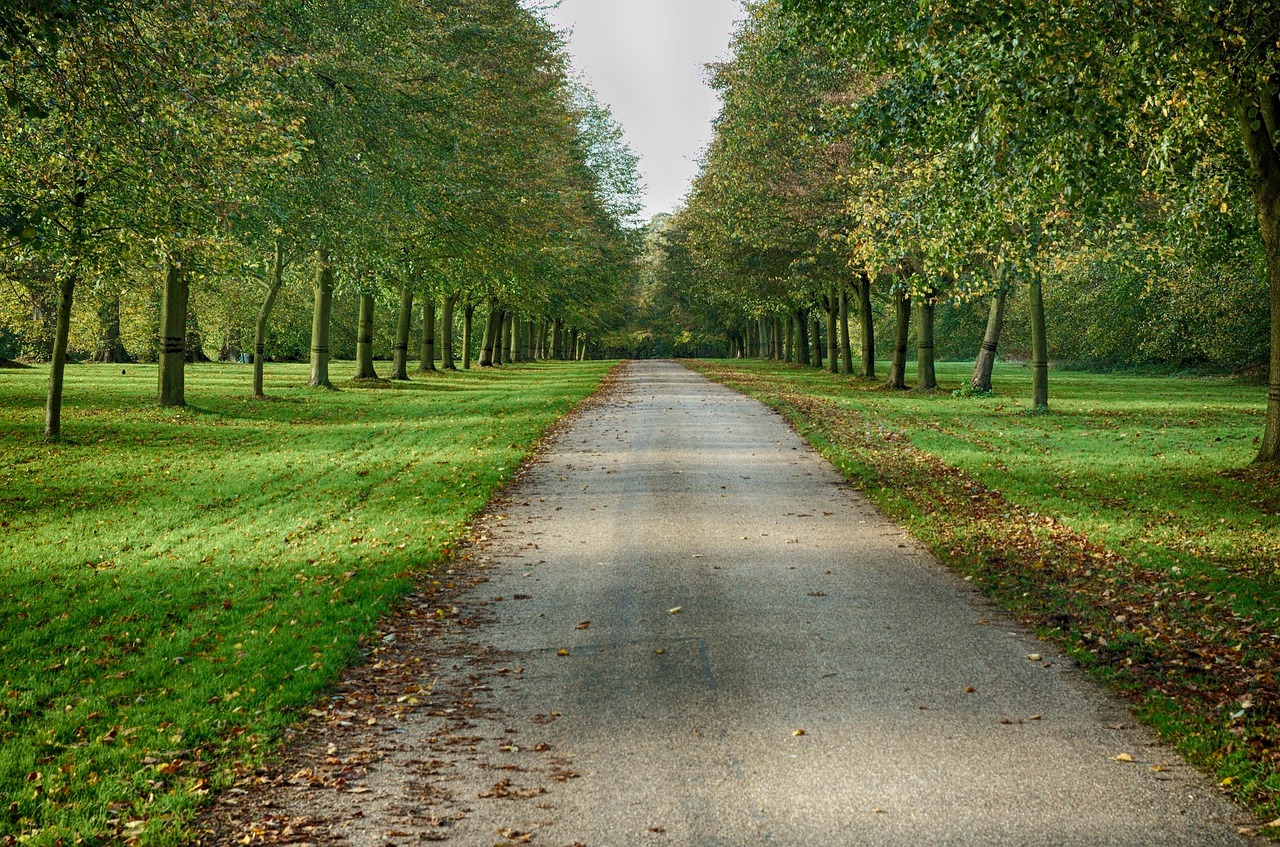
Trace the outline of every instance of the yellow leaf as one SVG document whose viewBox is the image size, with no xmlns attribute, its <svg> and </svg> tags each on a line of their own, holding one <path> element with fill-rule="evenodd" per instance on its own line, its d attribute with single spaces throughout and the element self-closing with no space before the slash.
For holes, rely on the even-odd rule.
<svg viewBox="0 0 1280 847">
<path fill-rule="evenodd" d="M 1122 753 L 1114 757 L 1114 760 L 1121 762 L 1133 762 L 1134 760 L 1130 754 L 1126 753 Z"/>
</svg>

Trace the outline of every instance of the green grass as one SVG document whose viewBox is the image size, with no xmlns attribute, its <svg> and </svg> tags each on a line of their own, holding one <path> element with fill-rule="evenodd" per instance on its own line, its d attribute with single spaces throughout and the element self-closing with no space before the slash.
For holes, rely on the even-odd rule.
<svg viewBox="0 0 1280 847">
<path fill-rule="evenodd" d="M 235 764 L 257 761 L 360 653 L 362 640 L 415 580 L 429 583 L 472 517 L 513 473 L 551 425 L 599 385 L 607 364 L 544 364 L 425 377 L 413 382 L 322 391 L 305 388 L 306 366 L 268 365 L 267 402 L 248 399 L 250 372 L 244 365 L 189 367 L 186 410 L 163 410 L 154 405 L 155 367 L 85 365 L 68 368 L 63 444 L 42 441 L 44 370 L 0 371 L 0 794 L 0 844 L 180 844 L 202 798 L 228 782 Z"/>
<path fill-rule="evenodd" d="M 1280 469 L 1250 466 L 1264 422 L 1265 389 L 1224 378 L 1146 377 L 1053 372 L 1050 415 L 1029 414 L 1030 371 L 1011 364 L 997 368 L 995 396 L 955 397 L 950 392 L 967 382 L 971 364 L 940 365 L 941 393 L 891 392 L 850 377 L 754 360 L 693 364 L 705 373 L 758 396 L 782 412 L 882 508 L 905 524 L 952 566 L 1046 636 L 1058 640 L 1089 668 L 1134 698 L 1136 711 L 1268 822 L 1280 816 Z"/>
</svg>

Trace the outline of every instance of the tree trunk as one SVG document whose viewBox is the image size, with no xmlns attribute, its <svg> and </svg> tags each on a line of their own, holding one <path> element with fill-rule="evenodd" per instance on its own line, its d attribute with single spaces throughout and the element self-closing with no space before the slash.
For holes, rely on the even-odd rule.
<svg viewBox="0 0 1280 847">
<path fill-rule="evenodd" d="M 783 358 L 785 362 L 792 363 L 796 360 L 795 351 L 795 340 L 794 319 L 788 315 L 785 322 L 783 344 L 784 355 Z"/>
<path fill-rule="evenodd" d="M 105 297 L 100 301 L 98 310 L 102 331 L 95 357 L 96 361 L 103 363 L 129 363 L 131 359 L 121 340 L 120 312 L 121 308 L 121 298 L 117 291 Z"/>
<path fill-rule="evenodd" d="M 1256 463 L 1280 463 L 1280 142 L 1280 97 L 1270 86 L 1263 86 L 1258 100 L 1259 122 L 1256 130 L 1248 113 L 1250 102 L 1241 102 L 1240 119 L 1245 142 L 1253 168 L 1252 192 L 1263 243 L 1270 289 L 1270 359 L 1269 390 L 1263 435 Z"/>
<path fill-rule="evenodd" d="M 795 314 L 797 338 L 797 363 L 804 366 L 811 366 L 809 329 L 807 311 L 803 309 L 797 309 Z"/>
<path fill-rule="evenodd" d="M 578 353 L 579 331 L 575 328 L 570 328 L 569 332 L 568 357 L 570 361 L 577 361 Z"/>
<path fill-rule="evenodd" d="M 158 402 L 160 406 L 177 407 L 185 405 L 186 323 L 188 299 L 186 275 L 182 271 L 179 263 L 171 256 L 165 256 L 165 279 L 161 311 L 161 343 L 158 372 Z"/>
<path fill-rule="evenodd" d="M 561 358 L 561 349 L 563 329 L 562 320 L 559 318 L 555 318 L 553 326 L 552 349 L 552 358 L 558 360 Z"/>
<path fill-rule="evenodd" d="M 358 380 L 378 380 L 374 365 L 373 349 L 374 311 L 375 303 L 373 294 L 363 293 L 360 296 L 357 341 L 356 370 L 354 378 Z"/>
<path fill-rule="evenodd" d="M 897 292 L 895 296 L 895 313 L 896 317 L 895 332 L 895 344 L 887 384 L 887 388 L 900 390 L 906 388 L 905 375 L 909 336 L 911 313 L 911 301 L 907 292 Z"/>
<path fill-rule="evenodd" d="M 311 370 L 309 384 L 314 387 L 333 388 L 329 376 L 331 313 L 334 283 L 334 276 L 327 252 L 323 250 L 316 250 L 316 268 L 313 286 L 314 291 L 313 318 L 311 338 Z"/>
<path fill-rule="evenodd" d="M 831 373 L 839 374 L 839 333 L 838 329 L 839 317 L 839 307 L 835 287 L 831 286 L 826 297 L 827 313 L 827 351 L 828 367 Z"/>
<path fill-rule="evenodd" d="M 444 298 L 441 325 L 441 349 L 442 369 L 448 371 L 455 371 L 456 367 L 453 346 L 453 327 L 455 307 L 459 296 L 455 291 Z"/>
<path fill-rule="evenodd" d="M 511 363 L 517 363 L 521 360 L 519 347 L 520 343 L 520 323 L 514 310 L 509 310 L 505 321 L 506 325 L 504 341 L 505 347 L 508 352 L 507 361 Z"/>
<path fill-rule="evenodd" d="M 436 303 L 433 296 L 426 295 L 422 305 L 422 330 L 420 348 L 420 362 L 419 373 L 425 373 L 436 372 L 435 361 L 436 331 Z"/>
<path fill-rule="evenodd" d="M 407 360 L 409 342 L 413 313 L 415 294 L 411 286 L 406 283 L 401 286 L 400 301 L 397 316 L 395 342 L 393 348 L 393 367 L 390 379 L 398 381 L 408 381 Z"/>
<path fill-rule="evenodd" d="M 931 289 L 921 301 L 918 311 L 917 346 L 918 374 L 917 388 L 922 391 L 932 391 L 937 389 L 934 336 L 936 293 Z"/>
<path fill-rule="evenodd" d="M 207 363 L 212 361 L 203 349 L 202 336 L 197 315 L 191 303 L 189 278 L 183 273 L 183 300 L 186 319 L 185 326 L 184 351 L 185 361 L 189 363 Z"/>
<path fill-rule="evenodd" d="M 857 292 L 859 296 L 859 315 L 861 360 L 859 376 L 871 380 L 876 379 L 875 324 L 871 295 L 871 277 L 864 273 L 861 277 Z"/>
<path fill-rule="evenodd" d="M 278 238 L 275 243 L 270 281 L 267 294 L 260 309 L 255 325 L 255 332 L 253 354 L 253 397 L 261 399 L 265 397 L 264 388 L 265 335 L 267 324 L 282 285 L 284 265 L 283 248 Z"/>
<path fill-rule="evenodd" d="M 474 312 L 474 304 L 469 302 L 464 305 L 463 316 L 463 370 L 471 369 L 472 357 Z"/>
<path fill-rule="evenodd" d="M 994 364 L 996 360 L 999 340 L 1002 330 L 1004 313 L 1007 299 L 1007 289 L 1002 285 L 992 296 L 985 335 L 976 359 L 971 384 L 971 390 L 979 392 L 992 392 L 992 376 Z"/>
<path fill-rule="evenodd" d="M 511 320 L 511 312 L 504 307 L 499 313 L 495 330 L 493 359 L 493 363 L 498 366 L 505 364 L 508 360 L 508 355 Z"/>
<path fill-rule="evenodd" d="M 840 300 L 839 311 L 841 355 L 841 373 L 853 375 L 852 349 L 849 316 L 849 294 L 847 286 L 841 286 L 839 296 Z"/>
<path fill-rule="evenodd" d="M 1047 341 L 1042 286 L 1041 280 L 1038 275 L 1033 275 L 1030 284 L 1031 331 L 1032 351 L 1033 403 L 1034 409 L 1047 411 L 1049 406 L 1048 362 Z"/>
<path fill-rule="evenodd" d="M 501 331 L 502 309 L 495 303 L 491 301 L 483 336 L 479 363 L 480 367 L 493 367 L 496 363 L 494 352 L 500 341 L 499 336 Z"/>
<path fill-rule="evenodd" d="M 772 359 L 775 361 L 782 361 L 785 355 L 782 323 L 776 316 L 770 319 L 772 339 Z"/>
<path fill-rule="evenodd" d="M 46 407 L 45 436 L 47 440 L 55 441 L 60 439 L 61 429 L 61 412 L 70 323 L 75 288 L 78 275 L 78 260 L 63 277 L 59 287 L 59 296 L 51 361 L 49 383 Z"/>
<path fill-rule="evenodd" d="M 822 369 L 824 364 L 823 359 L 823 349 L 819 318 L 815 315 L 810 317 L 810 332 L 812 347 L 812 352 L 811 365 L 818 369 Z"/>
</svg>

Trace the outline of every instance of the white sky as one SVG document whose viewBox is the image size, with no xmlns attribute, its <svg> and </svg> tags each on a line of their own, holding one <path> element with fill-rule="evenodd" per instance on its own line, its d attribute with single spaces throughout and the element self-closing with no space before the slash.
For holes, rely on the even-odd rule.
<svg viewBox="0 0 1280 847">
<path fill-rule="evenodd" d="M 642 215 L 646 219 L 661 211 L 672 211 L 686 193 L 697 170 L 698 155 L 711 139 L 711 122 L 720 108 L 717 96 L 706 84 L 705 63 L 725 59 L 734 23 L 741 13 L 740 0 L 565 0 L 546 15 L 558 29 L 573 31 L 567 41 L 573 64 L 622 126 L 630 146 L 639 155 L 641 175 L 646 189 Z"/>
</svg>

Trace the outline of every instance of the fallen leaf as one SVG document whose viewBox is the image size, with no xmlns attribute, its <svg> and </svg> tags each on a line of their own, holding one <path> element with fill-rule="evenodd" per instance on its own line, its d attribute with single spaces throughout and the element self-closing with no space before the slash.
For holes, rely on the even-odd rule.
<svg viewBox="0 0 1280 847">
<path fill-rule="evenodd" d="M 1123 762 L 1133 762 L 1134 760 L 1130 754 L 1126 753 L 1122 753 L 1112 758 L 1116 761 Z"/>
<path fill-rule="evenodd" d="M 793 736 L 797 736 L 797 737 L 806 735 L 806 730 L 800 728 L 793 731 Z"/>
<path fill-rule="evenodd" d="M 675 615 L 676 614 L 680 614 L 682 611 L 682 607 L 678 606 L 668 610 L 669 614 Z"/>
<path fill-rule="evenodd" d="M 575 629 L 580 630 L 585 630 L 589 628 L 592 622 L 588 620 L 578 623 L 575 627 Z"/>
<path fill-rule="evenodd" d="M 558 652 L 558 656 L 569 656 L 571 652 L 567 649 L 561 648 Z"/>
<path fill-rule="evenodd" d="M 1037 653 L 1033 653 L 1026 656 L 1029 661 L 1038 662 L 1042 660 L 1042 655 Z"/>
</svg>

